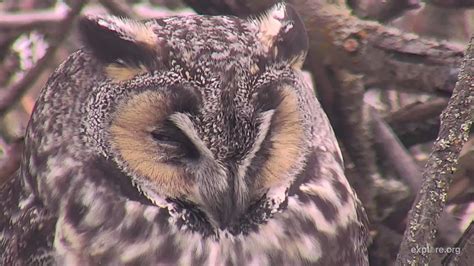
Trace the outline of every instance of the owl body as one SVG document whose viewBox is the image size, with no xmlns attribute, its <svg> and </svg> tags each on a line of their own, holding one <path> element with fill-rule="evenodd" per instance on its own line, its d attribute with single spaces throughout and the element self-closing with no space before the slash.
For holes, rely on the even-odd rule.
<svg viewBox="0 0 474 266">
<path fill-rule="evenodd" d="M 1 206 L 12 214 L 2 231 L 3 260 L 25 260 L 19 251 L 34 244 L 27 240 L 40 236 L 43 240 L 31 255 L 53 264 L 70 265 L 367 265 L 367 222 L 363 208 L 344 176 L 341 155 L 329 122 L 300 73 L 308 45 L 301 21 L 291 7 L 280 4 L 258 18 L 212 17 L 202 16 L 174 17 L 142 23 L 114 18 L 84 18 L 80 24 L 86 47 L 70 56 L 51 77 L 38 100 L 27 131 L 24 156 L 16 185 L 23 191 L 14 201 L 18 207 Z M 26 222 L 34 230 L 24 231 L 21 224 Z M 35 219 L 28 218 L 27 213 L 35 213 Z M 7 235 L 16 241 L 6 241 Z"/>
</svg>

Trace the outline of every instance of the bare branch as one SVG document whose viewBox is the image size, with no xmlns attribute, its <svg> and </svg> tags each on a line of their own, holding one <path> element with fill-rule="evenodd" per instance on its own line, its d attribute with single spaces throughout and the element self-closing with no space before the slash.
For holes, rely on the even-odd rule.
<svg viewBox="0 0 474 266">
<path fill-rule="evenodd" d="M 474 192 L 470 192 L 463 194 L 460 196 L 456 197 L 451 200 L 448 201 L 448 203 L 453 204 L 463 204 L 470 203 L 474 202 Z M 470 186 L 472 186 L 471 184 Z"/>
<path fill-rule="evenodd" d="M 333 75 L 328 67 L 318 60 L 317 56 L 310 52 L 308 54 L 306 62 L 306 66 L 311 73 L 313 78 L 313 82 L 315 86 L 315 92 L 322 106 L 329 118 L 331 122 L 331 124 L 335 124 L 334 121 L 337 117 L 334 110 L 335 104 L 335 98 L 336 98 L 334 85 L 332 83 L 329 77 Z"/>
<path fill-rule="evenodd" d="M 436 138 L 440 124 L 439 120 L 439 116 L 446 107 L 449 99 L 441 98 L 435 98 L 437 99 L 422 103 L 421 102 L 412 104 L 404 107 L 403 108 L 388 115 L 384 118 L 385 120 L 405 146 L 409 147 L 416 144 L 432 141 Z"/>
<path fill-rule="evenodd" d="M 147 5 L 138 5 L 133 7 L 135 12 L 135 13 L 140 14 L 141 19 L 152 19 L 166 17 L 176 15 L 183 16 L 196 14 L 195 12 L 190 9 L 181 10 L 177 11 L 171 11 L 165 10 L 151 6 Z"/>
<path fill-rule="evenodd" d="M 126 1 L 122 0 L 99 0 L 100 3 L 114 15 L 118 16 L 131 18 L 138 19 L 139 17 L 134 11 L 132 8 Z"/>
<path fill-rule="evenodd" d="M 413 158 L 401 143 L 395 134 L 375 110 L 371 112 L 373 120 L 373 126 L 375 138 L 375 143 L 379 151 L 383 152 L 383 155 L 391 165 L 398 175 L 405 183 L 409 185 L 410 189 L 413 193 L 406 201 L 401 202 L 396 212 L 390 216 L 390 224 L 393 226 L 397 225 L 405 219 L 411 205 L 415 199 L 414 193 L 418 192 L 421 186 L 422 174 L 420 168 L 416 163 Z M 452 215 L 445 211 L 444 210 L 440 218 L 438 229 L 440 232 L 440 239 L 448 243 L 454 243 L 460 234 L 457 223 L 453 218 Z"/>
<path fill-rule="evenodd" d="M 405 31 L 413 32 L 421 36 L 431 38 L 438 40 L 457 40 L 463 43 L 467 44 L 473 31 L 470 21 L 472 14 L 469 9 L 451 9 L 427 4 L 415 12 L 411 12 L 398 21 L 394 21 L 394 25 Z"/>
<path fill-rule="evenodd" d="M 38 10 L 30 11 L 25 11 L 17 13 L 4 12 L 0 13 L 0 29 L 12 29 L 23 30 L 32 28 L 54 26 L 52 25 L 57 25 L 58 21 L 64 20 L 68 13 L 68 8 L 63 5 L 58 5 L 58 7 L 53 9 Z"/>
<path fill-rule="evenodd" d="M 352 74 L 344 70 L 337 70 L 333 72 L 335 73 L 333 82 L 337 87 L 335 88 L 336 100 L 334 109 L 338 118 L 337 121 L 332 121 L 337 135 L 341 140 L 348 153 L 356 167 L 360 178 L 357 182 L 363 185 L 364 193 L 358 193 L 370 213 L 373 203 L 373 190 L 367 189 L 373 186 L 375 176 L 379 173 L 376 165 L 375 154 L 372 145 L 372 139 L 371 132 L 369 128 L 369 118 L 365 111 L 363 98 L 365 91 L 361 76 Z"/>
<path fill-rule="evenodd" d="M 349 0 L 345 2 L 354 10 L 356 15 L 362 18 L 370 19 L 374 19 L 382 22 L 386 22 L 394 19 L 402 15 L 406 11 L 419 8 L 420 6 L 420 0 L 356 0 Z"/>
<path fill-rule="evenodd" d="M 462 148 L 467 139 L 472 120 L 474 113 L 474 107 L 472 103 L 472 99 L 474 95 L 474 36 L 466 50 L 466 54 L 462 64 L 458 82 L 457 83 L 447 107 L 441 116 L 441 128 L 429 159 L 423 174 L 423 183 L 408 218 L 408 226 L 403 239 L 397 261 L 401 265 L 422 265 L 429 264 L 431 258 L 429 253 L 417 253 L 412 251 L 420 247 L 432 246 L 435 238 L 437 223 L 446 203 L 447 193 L 453 174 L 456 169 L 457 159 Z"/>
<path fill-rule="evenodd" d="M 56 27 L 63 21 L 64 21 L 68 13 L 66 9 L 61 6 L 55 9 L 51 9 L 30 11 L 25 11 L 20 13 L 0 12 L 0 29 L 19 30 L 24 30 L 45 27 Z M 140 14 L 140 18 L 147 19 L 159 18 L 176 14 L 179 12 L 170 12 L 147 5 L 138 5 L 133 7 L 127 12 L 130 13 L 129 17 L 133 14 Z M 84 7 L 84 14 L 101 14 L 105 13 L 104 7 L 96 6 L 88 6 Z M 180 11 L 179 15 L 186 15 L 193 14 L 193 12 L 187 11 Z M 119 11 L 113 9 L 113 7 L 108 10 L 117 16 Z"/>
<path fill-rule="evenodd" d="M 303 0 L 293 0 L 296 8 L 302 16 L 307 27 L 311 42 L 311 49 L 319 55 L 320 60 L 327 62 L 334 67 L 343 67 L 355 73 L 363 73 L 366 86 L 372 86 L 384 88 L 391 87 L 413 91 L 438 92 L 438 91 L 451 92 L 455 82 L 459 64 L 462 58 L 462 48 L 454 45 L 445 44 L 427 40 L 412 34 L 403 33 L 398 30 L 386 27 L 376 22 L 363 21 L 351 15 L 348 10 L 342 7 L 326 3 L 321 0 L 313 0 L 309 3 Z"/>
<path fill-rule="evenodd" d="M 474 202 L 474 194 L 472 193 L 474 188 L 474 135 L 471 135 L 469 141 L 465 144 L 460 153 L 458 161 L 458 166 L 457 171 L 453 174 L 453 182 L 450 187 L 448 195 L 448 204 L 462 204 L 470 201 Z"/>
<path fill-rule="evenodd" d="M 474 8 L 474 0 L 426 0 L 424 1 L 430 4 L 446 8 Z"/>
<path fill-rule="evenodd" d="M 21 97 L 26 92 L 29 87 L 39 76 L 52 58 L 55 52 L 65 38 L 72 27 L 75 18 L 80 12 L 82 8 L 87 1 L 83 0 L 81 1 L 76 1 L 69 11 L 66 17 L 59 26 L 59 28 L 44 55 L 20 80 L 11 86 L 0 90 L 0 116 L 7 112 Z"/>
<path fill-rule="evenodd" d="M 474 220 L 465 231 L 463 235 L 460 239 L 456 245 L 456 247 L 460 249 L 460 252 L 454 252 L 445 257 L 443 261 L 443 265 L 473 265 L 474 263 Z"/>
<path fill-rule="evenodd" d="M 400 234 L 392 229 L 381 224 L 377 224 L 373 230 L 375 233 L 373 237 L 373 241 L 372 246 L 374 248 L 369 249 L 369 253 L 370 261 L 371 265 L 393 265 L 393 260 L 396 256 L 402 237 Z"/>
<path fill-rule="evenodd" d="M 383 151 L 384 155 L 388 160 L 397 173 L 404 182 L 407 183 L 413 192 L 417 192 L 421 184 L 421 172 L 418 166 L 415 162 L 413 158 L 399 141 L 399 140 L 390 128 L 377 113 L 377 110 L 372 110 L 371 114 L 373 121 L 373 127 L 375 138 L 374 140 L 380 151 Z"/>
</svg>

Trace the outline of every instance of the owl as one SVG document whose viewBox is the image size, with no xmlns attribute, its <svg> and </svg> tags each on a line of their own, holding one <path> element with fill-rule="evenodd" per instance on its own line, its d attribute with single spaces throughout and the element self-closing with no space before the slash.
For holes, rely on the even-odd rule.
<svg viewBox="0 0 474 266">
<path fill-rule="evenodd" d="M 70 56 L 50 78 L 38 99 L 27 130 L 24 152 L 20 170 L 1 190 L 0 248 L 4 265 L 188 265 L 368 265 L 367 251 L 368 231 L 366 213 L 345 177 L 341 153 L 327 118 L 300 72 L 309 45 L 302 21 L 291 6 L 278 4 L 261 15 L 245 19 L 228 16 L 200 16 L 172 17 L 142 22 L 112 17 L 85 17 L 80 20 L 79 28 L 85 47 Z"/>
</svg>

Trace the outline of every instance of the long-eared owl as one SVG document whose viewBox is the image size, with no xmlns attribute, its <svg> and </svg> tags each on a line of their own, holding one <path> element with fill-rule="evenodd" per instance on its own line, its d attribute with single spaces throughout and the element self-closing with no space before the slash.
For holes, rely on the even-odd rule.
<svg viewBox="0 0 474 266">
<path fill-rule="evenodd" d="M 279 4 L 263 14 L 247 19 L 228 16 L 200 16 L 172 17 L 141 22 L 113 17 L 84 17 L 79 22 L 79 28 L 85 47 L 71 55 L 50 78 L 38 99 L 27 130 L 21 169 L 1 191 L 0 246 L 3 264 L 112 265 L 368 265 L 367 252 L 368 233 L 366 216 L 360 203 L 345 177 L 341 153 L 327 118 L 300 72 L 309 45 L 303 23 L 291 6 Z"/>
</svg>

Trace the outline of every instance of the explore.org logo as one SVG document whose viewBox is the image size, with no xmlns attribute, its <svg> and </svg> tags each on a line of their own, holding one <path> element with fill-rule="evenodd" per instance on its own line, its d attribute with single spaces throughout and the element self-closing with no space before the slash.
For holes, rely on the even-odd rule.
<svg viewBox="0 0 474 266">
<path fill-rule="evenodd" d="M 412 253 L 421 254 L 434 254 L 432 253 L 441 254 L 449 254 L 454 253 L 458 255 L 458 253 L 459 255 L 461 250 L 460 247 L 433 247 L 428 245 L 426 246 L 422 246 L 412 247 L 411 250 Z"/>
</svg>

